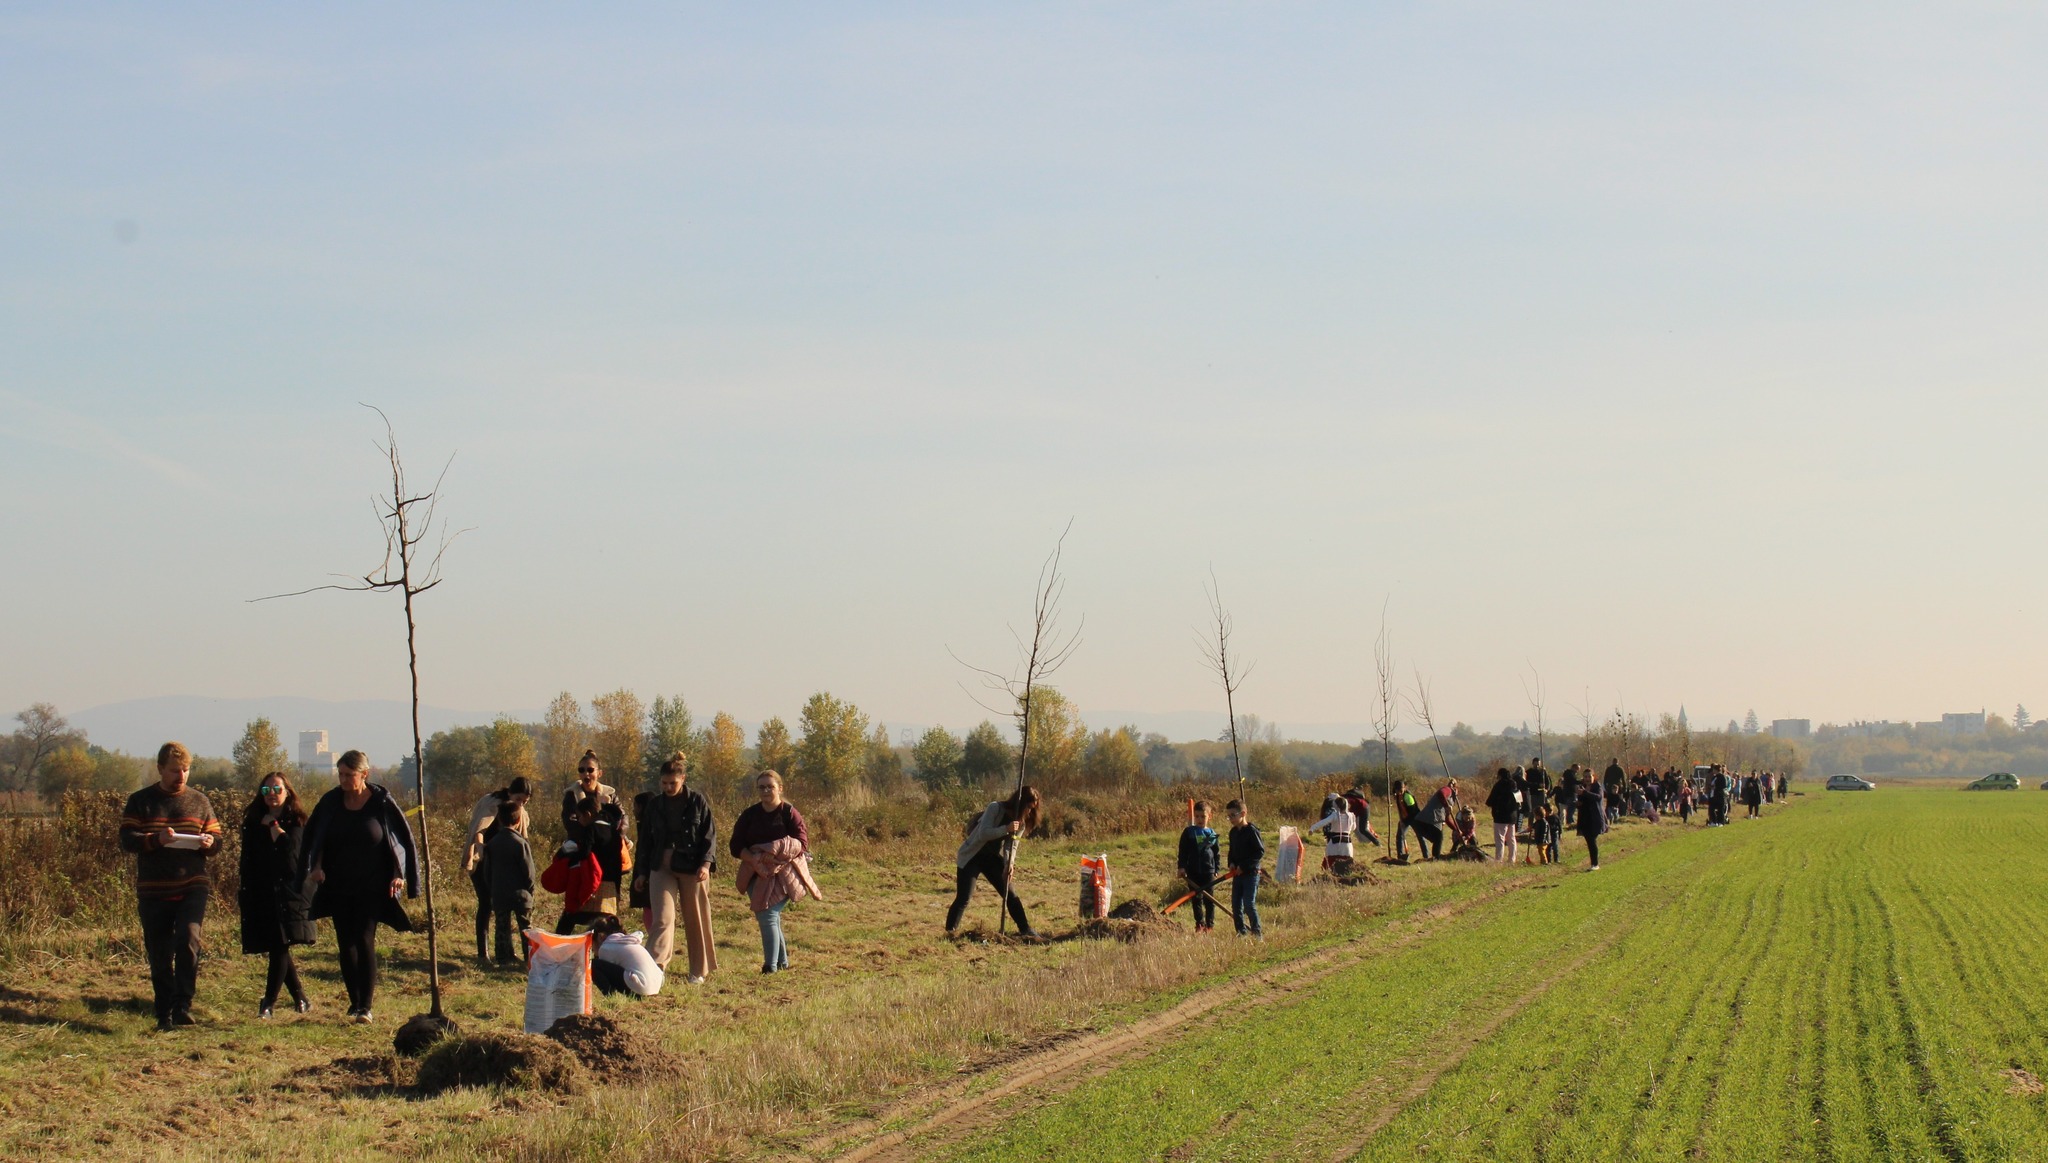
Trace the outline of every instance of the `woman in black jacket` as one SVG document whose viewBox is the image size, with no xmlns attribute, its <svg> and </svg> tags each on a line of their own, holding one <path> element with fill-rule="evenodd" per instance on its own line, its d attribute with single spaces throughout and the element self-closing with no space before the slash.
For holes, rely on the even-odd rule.
<svg viewBox="0 0 2048 1163">
<path fill-rule="evenodd" d="M 269 1019 L 281 988 L 289 989 L 297 1013 L 309 1010 L 290 947 L 311 944 L 315 938 L 308 903 L 301 891 L 300 855 L 307 816 L 286 776 L 276 772 L 266 775 L 245 811 L 241 829 L 239 906 L 243 954 L 267 954 L 269 962 L 259 1018 Z"/>
<path fill-rule="evenodd" d="M 1606 830 L 1606 814 L 1601 785 L 1596 782 L 1589 782 L 1584 787 L 1578 799 L 1575 827 L 1587 844 L 1590 861 L 1590 870 L 1599 870 L 1598 838 Z"/>
<path fill-rule="evenodd" d="M 1506 767 L 1497 770 L 1496 782 L 1489 794 L 1487 801 L 1494 827 L 1495 862 L 1515 863 L 1518 857 L 1517 819 L 1522 807 L 1523 796 L 1515 785 L 1512 773 Z"/>
<path fill-rule="evenodd" d="M 341 972 L 349 995 L 349 1015 L 360 1024 L 369 1024 L 377 975 L 375 932 L 381 922 L 400 932 L 411 932 L 412 924 L 399 901 L 400 894 L 418 896 L 418 868 L 413 836 L 404 814 L 386 788 L 368 782 L 369 763 L 361 751 L 350 750 L 337 762 L 337 787 L 321 797 L 308 823 L 305 849 L 306 883 L 316 888 L 309 914 L 312 918 L 332 917 L 336 931 Z"/>
</svg>

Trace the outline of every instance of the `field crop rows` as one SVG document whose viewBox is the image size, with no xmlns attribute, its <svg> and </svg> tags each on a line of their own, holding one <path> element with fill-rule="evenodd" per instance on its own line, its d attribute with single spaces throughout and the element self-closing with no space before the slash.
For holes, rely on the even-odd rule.
<svg viewBox="0 0 2048 1163">
<path fill-rule="evenodd" d="M 2048 1158 L 2048 1109 L 2036 1079 L 2048 1073 L 2048 1003 L 2038 991 L 2048 940 L 2040 909 L 2048 796 L 1889 789 L 1864 795 L 1811 796 L 1763 821 L 1689 833 L 1612 860 L 1599 874 L 1571 874 L 1474 909 L 1435 938 L 1360 960 L 1289 997 L 1211 1018 L 1057 1096 L 1025 1096 L 1007 1117 L 957 1141 L 913 1144 L 919 1158 L 1351 1158 L 1991 1160 Z"/>
</svg>

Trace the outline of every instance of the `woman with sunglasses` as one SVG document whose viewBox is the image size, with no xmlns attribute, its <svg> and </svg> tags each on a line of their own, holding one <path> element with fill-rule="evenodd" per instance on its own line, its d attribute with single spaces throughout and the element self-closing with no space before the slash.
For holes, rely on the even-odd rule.
<svg viewBox="0 0 2048 1163">
<path fill-rule="evenodd" d="M 290 949 L 295 945 L 310 945 L 314 939 L 314 926 L 308 915 L 310 904 L 301 890 L 300 859 L 306 815 L 290 782 L 279 772 L 265 775 L 244 814 L 241 831 L 239 904 L 242 952 L 247 955 L 263 954 L 269 957 L 265 989 L 258 1016 L 269 1020 L 281 988 L 289 990 L 296 1012 L 305 1013 L 309 1008 Z"/>
</svg>

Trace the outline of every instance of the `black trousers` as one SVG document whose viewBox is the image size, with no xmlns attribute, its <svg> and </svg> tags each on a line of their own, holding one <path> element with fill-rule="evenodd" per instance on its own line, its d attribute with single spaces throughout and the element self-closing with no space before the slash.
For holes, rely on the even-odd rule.
<svg viewBox="0 0 2048 1163">
<path fill-rule="evenodd" d="M 203 886 L 189 891 L 178 900 L 140 899 L 138 908 L 154 997 L 154 1012 L 159 1019 L 189 1011 L 195 995 L 198 963 L 202 942 L 202 928 L 208 901 L 208 890 Z"/>
<path fill-rule="evenodd" d="M 1584 836 L 1587 845 L 1591 867 L 1598 867 L 1599 863 L 1598 840 L 1598 835 L 1589 834 Z"/>
<path fill-rule="evenodd" d="M 1419 849 L 1436 858 L 1442 858 L 1444 836 L 1441 827 L 1417 817 L 1409 824 L 1417 835 Z"/>
<path fill-rule="evenodd" d="M 512 927 L 515 921 L 519 935 L 521 960 L 529 955 L 528 940 L 524 935 L 531 922 L 529 910 L 521 908 L 495 909 L 495 958 L 500 963 L 509 963 L 515 960 L 512 943 Z M 481 955 L 481 936 L 479 950 Z"/>
<path fill-rule="evenodd" d="M 474 922 L 477 958 L 482 961 L 488 957 L 487 941 L 492 920 L 490 880 L 479 871 L 471 873 L 471 880 L 477 899 Z"/>
<path fill-rule="evenodd" d="M 948 911 L 946 928 L 949 932 L 958 928 L 972 895 L 976 879 L 984 878 L 1000 893 L 1004 892 L 1004 863 L 1000 843 L 989 843 L 969 863 L 956 871 L 956 896 Z M 1022 902 L 1014 892 L 1005 893 L 1008 912 L 1020 934 L 1032 932 Z"/>
<path fill-rule="evenodd" d="M 264 1009 L 272 1008 L 282 989 L 287 989 L 294 1001 L 302 1000 L 304 995 L 292 953 L 288 946 L 282 946 L 271 951 L 268 955 L 265 992 L 262 1003 Z"/>
<path fill-rule="evenodd" d="M 1188 881 L 1190 887 L 1199 890 L 1190 902 L 1194 915 L 1194 922 L 1197 927 L 1213 927 L 1215 918 L 1216 906 L 1212 898 L 1214 887 L 1214 880 L 1200 880 L 1190 877 Z"/>
<path fill-rule="evenodd" d="M 375 941 L 382 901 L 373 899 L 366 901 L 352 901 L 337 905 L 332 918 L 337 940 L 340 969 L 349 1000 L 351 1012 L 371 1010 L 378 976 Z"/>
</svg>

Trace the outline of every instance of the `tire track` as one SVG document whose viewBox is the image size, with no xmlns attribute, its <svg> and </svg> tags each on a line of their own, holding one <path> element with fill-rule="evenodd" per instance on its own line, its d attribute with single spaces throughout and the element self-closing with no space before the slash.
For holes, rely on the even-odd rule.
<svg viewBox="0 0 2048 1163">
<path fill-rule="evenodd" d="M 1373 1137 L 1411 1104 L 1429 1091 L 1443 1075 L 1461 1065 L 1471 1051 L 1490 1038 L 1529 1006 L 1547 994 L 1560 982 L 1574 975 L 1615 947 L 1630 930 L 1624 929 L 1610 933 L 1570 962 L 1476 1026 L 1467 1028 L 1455 1041 L 1451 1055 L 1414 1078 L 1393 1103 L 1383 1109 L 1359 1132 L 1330 1156 L 1334 1163 L 1342 1163 L 1357 1156 Z"/>
<path fill-rule="evenodd" d="M 824 1158 L 895 1120 L 944 1104 L 910 1127 L 880 1135 L 835 1157 L 842 1163 L 918 1158 L 911 1141 L 944 1129 L 956 1138 L 993 1119 L 992 1107 L 1019 1092 L 1045 1084 L 1040 1098 L 1056 1095 L 1111 1067 L 1120 1056 L 1155 1046 L 1163 1033 L 1181 1034 L 1221 1008 L 1265 1005 L 1312 985 L 1362 959 L 1405 948 L 1437 933 L 1458 917 L 1532 886 L 1554 882 L 1562 873 L 1548 873 L 1502 881 L 1470 897 L 1406 914 L 1379 930 L 1243 977 L 1200 990 L 1167 1010 L 1110 1031 L 1077 1037 L 995 1068 L 1007 1076 L 991 1088 L 969 1093 L 982 1076 L 965 1078 L 899 1104 L 875 1118 L 809 1141 L 804 1148 L 805 1158 Z"/>
</svg>

